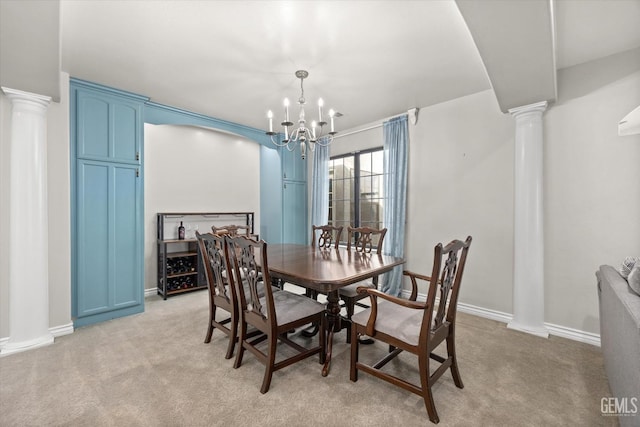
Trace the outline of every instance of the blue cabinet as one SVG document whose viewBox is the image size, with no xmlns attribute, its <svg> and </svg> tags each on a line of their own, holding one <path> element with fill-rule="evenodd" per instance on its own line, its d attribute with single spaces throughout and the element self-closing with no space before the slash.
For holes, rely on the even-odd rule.
<svg viewBox="0 0 640 427">
<path fill-rule="evenodd" d="M 292 151 L 290 151 L 285 147 L 280 147 L 282 166 L 283 180 L 294 181 L 307 181 L 307 162 L 311 160 L 309 158 L 302 160 L 299 147 Z"/>
<path fill-rule="evenodd" d="M 281 147 L 280 151 L 282 166 L 282 225 L 283 243 L 309 244 L 308 237 L 310 234 L 307 217 L 308 217 L 307 176 L 307 166 L 310 159 L 302 159 L 299 147 L 290 152 L 286 147 Z"/>
<path fill-rule="evenodd" d="M 142 140 L 143 130 L 142 113 L 143 99 L 127 94 L 118 95 L 112 91 L 72 79 L 71 95 L 72 192 L 72 315 L 76 327 L 144 311 L 143 252 L 144 231 L 143 226 Z"/>
<path fill-rule="evenodd" d="M 142 140 L 141 111 L 142 104 L 103 94 L 85 90 L 77 90 L 77 114 L 76 118 L 77 128 L 77 156 L 80 158 L 138 164 L 140 157 L 140 148 Z"/>
<path fill-rule="evenodd" d="M 306 181 L 285 181 L 283 184 L 283 243 L 288 243 L 307 244 L 310 231 L 307 225 L 307 217 L 308 213 L 307 204 L 307 185 Z"/>
</svg>

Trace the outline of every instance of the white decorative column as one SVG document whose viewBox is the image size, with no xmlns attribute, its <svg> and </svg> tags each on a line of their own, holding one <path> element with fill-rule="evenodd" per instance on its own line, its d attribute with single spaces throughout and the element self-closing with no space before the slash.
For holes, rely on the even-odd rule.
<svg viewBox="0 0 640 427">
<path fill-rule="evenodd" d="M 9 339 L 0 350 L 0 354 L 5 355 L 34 348 L 53 343 L 54 338 L 49 330 L 48 264 L 48 217 L 47 194 L 47 108 L 52 98 L 44 96 L 2 87 L 3 91 L 12 103 L 11 135 L 10 148 L 9 271 Z"/>
<path fill-rule="evenodd" d="M 515 141 L 515 165 L 514 252 L 513 318 L 507 327 L 547 338 L 548 332 L 544 324 L 544 254 L 543 201 L 543 127 L 542 116 L 547 107 L 547 101 L 508 110 L 516 120 Z"/>
</svg>

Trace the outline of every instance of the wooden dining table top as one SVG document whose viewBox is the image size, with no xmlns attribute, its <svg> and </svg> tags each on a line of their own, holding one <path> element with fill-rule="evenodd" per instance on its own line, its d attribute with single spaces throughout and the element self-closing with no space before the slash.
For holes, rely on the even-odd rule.
<svg viewBox="0 0 640 427">
<path fill-rule="evenodd" d="M 352 250 L 348 251 L 345 247 L 333 248 L 315 248 L 310 245 L 290 244 L 268 244 L 267 249 L 268 264 L 271 275 L 289 282 L 322 292 L 333 292 L 344 286 L 370 278 L 389 271 L 395 267 L 404 263 L 404 259 L 392 256 L 373 253 L 362 253 Z"/>
</svg>

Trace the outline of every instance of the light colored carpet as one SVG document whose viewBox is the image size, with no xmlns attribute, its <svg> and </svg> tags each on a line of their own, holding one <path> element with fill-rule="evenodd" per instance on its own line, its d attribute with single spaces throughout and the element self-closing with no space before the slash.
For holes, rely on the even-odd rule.
<svg viewBox="0 0 640 427">
<path fill-rule="evenodd" d="M 331 374 L 324 379 L 316 356 L 275 372 L 269 393 L 262 395 L 259 391 L 265 367 L 246 351 L 243 366 L 233 370 L 233 360 L 225 360 L 226 336 L 215 330 L 211 344 L 203 344 L 208 316 L 207 293 L 202 291 L 172 297 L 165 301 L 157 297 L 147 298 L 145 313 L 81 328 L 70 335 L 57 338 L 51 346 L 0 358 L 0 426 L 314 426 L 325 425 L 348 426 L 430 426 L 422 398 L 361 372 L 356 383 L 349 381 L 349 349 L 343 332 L 336 337 Z M 433 390 L 441 426 L 585 426 L 618 425 L 615 418 L 601 416 L 599 399 L 610 395 L 599 348 L 555 337 L 546 340 L 507 329 L 504 324 L 460 313 L 458 320 L 457 343 L 460 370 L 465 389 L 456 389 L 449 372 L 445 373 Z M 417 363 L 412 355 L 402 355 L 390 367 L 411 376 Z M 370 353 L 384 353 L 385 345 L 362 346 L 360 359 L 368 360 Z"/>
</svg>

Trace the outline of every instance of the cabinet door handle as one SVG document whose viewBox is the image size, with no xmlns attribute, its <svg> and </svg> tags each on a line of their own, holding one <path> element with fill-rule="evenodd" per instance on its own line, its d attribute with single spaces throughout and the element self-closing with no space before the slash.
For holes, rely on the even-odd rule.
<svg viewBox="0 0 640 427">
<path fill-rule="evenodd" d="M 284 174 L 284 179 L 288 178 L 287 177 L 286 171 Z"/>
<path fill-rule="evenodd" d="M 139 177 L 139 170 L 140 169 L 136 168 L 136 177 Z"/>
<path fill-rule="evenodd" d="M 139 152 L 136 152 L 135 159 L 137 161 L 141 160 L 140 159 L 140 157 Z"/>
<path fill-rule="evenodd" d="M 286 184 L 287 183 L 283 184 L 283 188 L 286 189 L 287 188 Z"/>
</svg>

